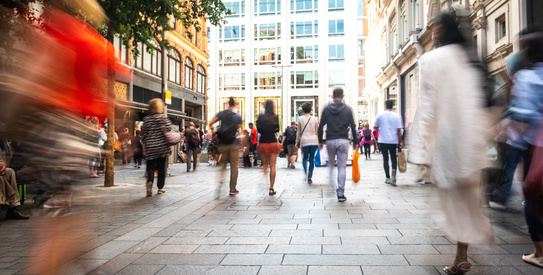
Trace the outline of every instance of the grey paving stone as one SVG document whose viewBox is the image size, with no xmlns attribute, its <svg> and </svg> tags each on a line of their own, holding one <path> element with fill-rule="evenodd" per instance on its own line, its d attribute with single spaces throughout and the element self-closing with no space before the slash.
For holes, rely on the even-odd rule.
<svg viewBox="0 0 543 275">
<path fill-rule="evenodd" d="M 319 230 L 330 229 L 335 230 L 339 229 L 339 225 L 337 224 L 331 224 L 324 223 L 320 224 L 298 224 L 298 227 L 295 229 L 302 230 Z"/>
<path fill-rule="evenodd" d="M 519 255 L 527 254 L 533 252 L 534 249 L 533 244 L 522 244 L 514 245 L 504 244 L 498 245 L 510 253 L 515 254 L 521 254 Z"/>
<path fill-rule="evenodd" d="M 373 224 L 378 223 L 382 224 L 386 224 L 390 223 L 391 224 L 395 224 L 399 223 L 398 219 L 392 218 L 385 219 L 373 218 L 353 218 L 352 221 L 355 224 L 364 223 Z"/>
<path fill-rule="evenodd" d="M 309 266 L 308 269 L 308 275 L 334 275 L 341 274 L 358 275 L 358 274 L 362 275 L 362 271 L 360 267 L 361 266 Z"/>
<path fill-rule="evenodd" d="M 307 271 L 307 267 L 305 266 L 284 266 L 279 265 L 275 266 L 262 266 L 259 271 L 258 275 L 281 275 L 285 274 L 300 275 L 306 275 Z"/>
<path fill-rule="evenodd" d="M 198 244 L 194 245 L 190 245 L 183 244 L 179 245 L 160 245 L 155 248 L 148 253 L 165 254 L 189 254 L 194 252 L 199 246 Z"/>
<path fill-rule="evenodd" d="M 524 273 L 514 268 L 516 267 L 502 266 L 472 266 L 472 267 L 469 272 L 470 275 L 475 275 L 473 274 L 482 275 L 493 274 L 506 275 L 510 275 L 531 274 L 529 273 Z M 541 269 L 539 269 L 539 273 L 531 273 L 534 274 L 539 274 L 541 273 Z"/>
<path fill-rule="evenodd" d="M 303 236 L 293 236 L 291 239 L 290 244 L 341 244 L 341 240 L 340 237 L 323 237 Z"/>
<path fill-rule="evenodd" d="M 519 270 L 522 274 L 537 275 L 541 274 L 541 268 L 526 264 L 522 266 L 515 266 L 515 269 Z"/>
<path fill-rule="evenodd" d="M 509 252 L 505 249 L 500 246 L 496 245 L 469 245 L 468 250 L 468 255 L 479 254 L 508 254 Z M 440 253 L 445 254 L 452 254 L 456 253 L 456 245 L 434 245 L 434 246 Z"/>
<path fill-rule="evenodd" d="M 213 230 L 211 229 L 207 229 L 191 230 L 186 229 L 182 230 L 172 237 L 205 237 Z"/>
<path fill-rule="evenodd" d="M 341 237 L 341 244 L 352 244 L 361 245 L 376 244 L 374 245 L 381 244 L 390 244 L 390 243 L 386 237 Z"/>
<path fill-rule="evenodd" d="M 141 265 L 164 265 L 173 263 L 183 265 L 217 265 L 223 260 L 226 255 L 224 254 L 160 254 L 146 254 L 134 262 L 134 264 Z"/>
<path fill-rule="evenodd" d="M 258 273 L 260 267 L 256 266 L 203 266 L 167 265 L 158 272 L 157 275 L 181 274 L 192 275 L 198 275 L 202 274 L 211 275 L 249 275 Z"/>
<path fill-rule="evenodd" d="M 477 264 L 482 265 L 490 265 L 507 266 L 516 265 L 521 266 L 525 264 L 522 260 L 521 255 L 513 255 L 507 254 L 509 255 L 469 255 L 469 257 L 473 259 Z"/>
<path fill-rule="evenodd" d="M 451 244 L 453 243 L 446 238 L 444 237 L 431 236 L 427 237 L 423 236 L 415 236 L 407 237 L 409 236 L 405 236 L 401 237 L 387 237 L 391 245 L 392 244 L 416 244 L 414 245 L 421 244 Z"/>
<path fill-rule="evenodd" d="M 138 244 L 140 242 L 134 241 L 112 241 L 105 244 L 81 256 L 81 258 L 86 259 L 104 259 L 109 260 L 124 252 Z"/>
<path fill-rule="evenodd" d="M 230 237 L 226 243 L 224 244 L 289 244 L 291 240 L 291 237 Z"/>
<path fill-rule="evenodd" d="M 395 255 L 366 255 L 362 256 L 358 255 L 285 255 L 283 261 L 283 265 L 297 265 L 320 266 L 328 266 L 371 265 L 381 266 L 396 265 L 408 265 L 408 263 L 403 256 Z"/>
<path fill-rule="evenodd" d="M 269 219 L 262 219 L 260 223 L 261 224 L 301 224 L 306 223 L 304 224 L 309 224 L 311 223 L 311 219 L 291 219 L 279 218 L 271 219 L 267 218 Z"/>
<path fill-rule="evenodd" d="M 402 255 L 409 254 L 414 255 L 419 254 L 426 255 L 437 254 L 441 253 L 431 245 L 379 245 L 379 249 L 382 254 L 404 254 Z M 440 252 L 443 254 L 452 254 L 450 253 L 446 253 Z"/>
<path fill-rule="evenodd" d="M 323 236 L 322 230 L 289 230 L 275 229 L 271 231 L 270 236 L 293 236 L 291 237 L 298 236 L 306 236 L 319 237 Z"/>
<path fill-rule="evenodd" d="M 131 264 L 116 274 L 119 275 L 144 275 L 155 274 L 160 270 L 166 266 L 164 265 L 159 265 L 149 264 L 141 265 L 135 264 Z"/>
<path fill-rule="evenodd" d="M 450 264 L 451 264 L 454 259 L 455 254 L 445 255 L 439 254 L 441 255 L 404 255 L 410 265 L 415 266 L 446 266 Z"/>
<path fill-rule="evenodd" d="M 143 255 L 141 254 L 137 254 L 123 253 L 113 258 L 93 271 L 94 272 L 105 274 L 114 274 L 120 271 L 136 260 Z"/>
<path fill-rule="evenodd" d="M 348 224 L 352 223 L 351 219 L 349 218 L 333 218 L 329 219 L 311 219 L 311 223 L 314 224 Z"/>
<path fill-rule="evenodd" d="M 358 236 L 375 236 L 392 237 L 396 237 L 401 236 L 400 232 L 397 230 L 324 230 L 324 236 L 349 236 L 353 237 Z"/>
<path fill-rule="evenodd" d="M 147 253 L 153 249 L 157 246 L 165 242 L 169 238 L 165 237 L 151 237 L 139 243 L 126 251 L 126 253 Z"/>
<path fill-rule="evenodd" d="M 64 274 L 87 274 L 91 272 L 100 266 L 107 262 L 107 260 L 97 259 L 76 259 L 65 264 L 60 267 L 61 272 L 59 273 Z"/>
<path fill-rule="evenodd" d="M 194 245 L 198 244 L 225 244 L 225 242 L 230 238 L 226 237 L 172 237 L 163 242 L 164 245 L 179 245 L 183 244 L 186 245 L 190 244 Z"/>
<path fill-rule="evenodd" d="M 284 255 L 278 254 L 228 254 L 221 263 L 221 265 L 235 265 L 244 266 L 265 265 L 271 265 L 273 266 L 280 265 Z"/>
<path fill-rule="evenodd" d="M 298 225 L 299 224 L 293 223 L 283 223 L 275 224 L 271 223 L 269 224 L 244 224 L 236 225 L 238 224 L 232 226 L 231 230 L 261 230 L 278 229 L 293 230 L 297 229 Z"/>
<path fill-rule="evenodd" d="M 294 245 L 273 244 L 269 245 L 266 251 L 267 254 L 317 254 L 321 254 L 321 245 Z"/>
<path fill-rule="evenodd" d="M 442 274 L 433 267 L 429 266 L 404 266 L 400 267 L 392 266 L 362 266 L 363 274 L 378 275 L 403 274 L 401 275 L 433 275 Z"/>
<path fill-rule="evenodd" d="M 271 230 L 269 229 L 255 229 L 253 230 L 214 230 L 207 235 L 210 237 L 236 237 L 240 236 L 251 237 L 262 237 L 270 235 Z"/>
<path fill-rule="evenodd" d="M 220 230 L 227 230 L 231 229 L 234 225 L 230 224 L 207 224 L 201 223 L 197 224 L 193 223 L 185 227 L 184 229 L 189 230 L 207 229 Z"/>
<path fill-rule="evenodd" d="M 342 255 L 355 254 L 359 255 L 370 254 L 381 254 L 381 253 L 376 245 L 363 245 L 355 243 L 346 243 L 348 244 L 336 245 L 323 245 L 323 254 L 333 254 Z"/>
<path fill-rule="evenodd" d="M 260 244 L 256 245 L 251 245 L 233 244 L 231 245 L 228 244 L 224 245 L 202 245 L 198 247 L 194 253 L 198 254 L 199 253 L 204 253 L 208 254 L 213 253 L 217 254 L 230 253 L 235 254 L 240 253 L 249 254 L 264 253 L 268 245 L 264 245 Z"/>
<path fill-rule="evenodd" d="M 156 237 L 171 237 L 175 235 L 181 231 L 182 229 L 186 227 L 186 225 L 184 224 L 173 224 L 161 230 L 155 234 L 153 235 Z"/>
<path fill-rule="evenodd" d="M 115 240 L 119 241 L 142 241 L 152 236 L 161 230 L 161 228 L 144 228 L 140 227 L 127 233 L 123 235 L 122 235 Z"/>
<path fill-rule="evenodd" d="M 378 228 L 374 225 L 376 224 L 363 223 L 351 224 L 345 224 L 341 223 L 340 225 L 339 223 L 339 229 L 342 230 L 366 230 L 371 229 L 369 230 L 376 229 Z"/>
</svg>

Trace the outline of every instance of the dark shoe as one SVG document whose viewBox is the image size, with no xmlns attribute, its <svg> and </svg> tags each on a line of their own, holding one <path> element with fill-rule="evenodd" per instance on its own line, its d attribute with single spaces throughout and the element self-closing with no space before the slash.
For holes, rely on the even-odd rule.
<svg viewBox="0 0 543 275">
<path fill-rule="evenodd" d="M 28 219 L 29 217 L 29 216 L 24 215 L 16 208 L 9 208 L 6 214 L 6 218 L 4 219 Z"/>
<path fill-rule="evenodd" d="M 146 196 L 152 196 L 152 188 L 153 182 L 147 182 L 146 185 Z"/>
<path fill-rule="evenodd" d="M 338 200 L 339 202 L 343 202 L 347 200 L 348 199 L 344 196 L 338 196 Z"/>
<path fill-rule="evenodd" d="M 186 172 L 190 172 L 191 169 L 189 168 L 187 168 Z"/>
<path fill-rule="evenodd" d="M 270 188 L 269 191 L 269 195 L 271 196 L 276 194 L 276 191 L 274 189 Z"/>
<path fill-rule="evenodd" d="M 308 178 L 308 184 L 312 184 L 313 182 L 311 178 Z"/>
</svg>

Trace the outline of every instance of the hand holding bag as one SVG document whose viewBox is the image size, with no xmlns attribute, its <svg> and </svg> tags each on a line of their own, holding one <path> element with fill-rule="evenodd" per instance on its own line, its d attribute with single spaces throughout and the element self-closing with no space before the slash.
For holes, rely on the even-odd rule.
<svg viewBox="0 0 543 275">
<path fill-rule="evenodd" d="M 405 153 L 402 151 L 401 151 L 397 153 L 398 159 L 398 168 L 399 172 L 403 173 L 406 172 L 407 168 L 407 165 Z"/>
</svg>

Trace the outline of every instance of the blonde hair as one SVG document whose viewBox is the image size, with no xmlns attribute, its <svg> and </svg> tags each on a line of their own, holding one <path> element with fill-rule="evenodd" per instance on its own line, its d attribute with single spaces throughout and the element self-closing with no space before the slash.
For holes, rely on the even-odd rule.
<svg viewBox="0 0 543 275">
<path fill-rule="evenodd" d="M 149 101 L 149 106 L 148 108 L 151 115 L 154 114 L 162 114 L 164 111 L 164 104 L 161 98 L 155 98 Z"/>
</svg>

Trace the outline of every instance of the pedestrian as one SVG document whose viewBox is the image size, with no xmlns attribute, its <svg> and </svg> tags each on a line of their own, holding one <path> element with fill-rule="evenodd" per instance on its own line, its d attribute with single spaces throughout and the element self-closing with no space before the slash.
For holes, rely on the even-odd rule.
<svg viewBox="0 0 543 275">
<path fill-rule="evenodd" d="M 276 162 L 278 153 L 283 150 L 277 140 L 276 135 L 279 131 L 279 117 L 274 112 L 274 102 L 268 99 L 265 104 L 265 110 L 263 114 L 260 114 L 256 122 L 257 130 L 260 135 L 257 148 L 263 164 L 263 171 L 265 176 L 267 176 L 269 166 L 269 177 L 270 181 L 269 196 L 277 194 L 274 188 L 276 173 Z"/>
<path fill-rule="evenodd" d="M 256 144 L 257 146 L 257 138 L 258 134 L 252 122 L 248 124 L 250 130 L 251 142 L 252 142 L 251 151 L 253 155 L 253 165 L 254 167 L 258 167 L 258 158 Z"/>
<path fill-rule="evenodd" d="M 385 183 L 396 187 L 397 157 L 397 148 L 403 149 L 402 127 L 403 127 L 400 115 L 393 111 L 394 101 L 388 100 L 384 102 L 386 110 L 377 116 L 375 122 L 375 126 L 378 127 L 379 133 L 379 144 L 383 157 L 383 164 L 386 178 Z M 391 175 L 389 165 L 389 157 L 390 157 L 392 168 L 392 178 Z"/>
<path fill-rule="evenodd" d="M 374 145 L 374 150 L 372 154 L 381 153 L 381 150 L 379 146 L 379 130 L 377 126 L 375 126 L 373 127 L 373 131 L 372 133 L 374 137 L 373 143 Z"/>
<path fill-rule="evenodd" d="M 318 130 L 319 149 L 322 149 L 324 145 L 323 135 L 324 133 L 323 129 L 326 124 L 327 129 L 326 132 L 326 145 L 330 163 L 328 164 L 329 178 L 331 185 L 333 185 L 333 175 L 334 161 L 337 155 L 337 167 L 338 171 L 337 182 L 337 187 L 336 191 L 339 202 L 343 202 L 347 199 L 344 194 L 346 175 L 346 167 L 350 140 L 349 139 L 349 126 L 352 133 L 353 143 L 353 149 L 358 151 L 358 143 L 356 129 L 351 108 L 343 103 L 344 92 L 342 88 L 335 88 L 333 91 L 333 102 L 328 105 L 323 111 Z"/>
<path fill-rule="evenodd" d="M 224 175 L 226 171 L 226 166 L 229 162 L 231 171 L 230 178 L 230 188 L 229 195 L 235 195 L 239 193 L 237 189 L 236 190 L 239 166 L 239 158 L 240 142 L 237 137 L 242 126 L 241 116 L 233 111 L 236 110 L 236 105 L 233 97 L 230 97 L 228 103 L 228 108 L 216 114 L 210 121 L 210 126 L 220 121 L 221 125 L 218 133 L 219 143 L 219 151 L 221 155 L 218 160 L 222 163 L 220 175 L 219 179 L 221 184 L 224 180 Z"/>
<path fill-rule="evenodd" d="M 249 155 L 250 148 L 252 145 L 251 137 L 249 131 L 245 129 L 244 128 L 242 136 L 241 137 L 241 142 L 243 150 L 243 168 L 248 168 L 252 167 L 252 166 Z"/>
<path fill-rule="evenodd" d="M 204 145 L 205 137 L 203 130 L 200 128 L 200 124 L 196 124 L 196 126 L 195 127 L 199 134 L 200 144 L 199 143 L 200 147 L 198 148 L 197 159 L 197 165 L 199 165 L 201 156 L 202 154 L 202 150 L 204 149 Z"/>
<path fill-rule="evenodd" d="M 131 155 L 130 157 L 131 154 L 129 150 L 131 141 L 131 137 L 128 128 L 124 128 L 123 131 L 119 137 L 120 139 L 121 146 L 122 164 L 126 164 L 129 162 Z"/>
<path fill-rule="evenodd" d="M 99 161 L 100 153 L 100 149 L 98 145 L 98 137 L 99 139 L 98 130 L 98 118 L 94 117 L 87 121 L 87 126 L 86 139 L 87 143 L 94 148 L 94 155 L 91 156 L 88 161 L 89 171 L 89 178 L 97 178 L 101 177 L 97 174 L 97 169 L 99 168 L 100 164 L 99 165 L 100 159 Z"/>
<path fill-rule="evenodd" d="M 5 218 L 8 219 L 26 219 L 30 218 L 26 215 L 22 214 L 18 208 L 20 206 L 19 195 L 15 172 L 12 168 L 6 168 L 4 160 L 0 157 L 0 205 L 4 205 L 8 206 Z"/>
<path fill-rule="evenodd" d="M 312 111 L 312 105 L 309 101 L 302 104 L 302 109 L 304 113 L 298 120 L 298 124 L 302 130 L 298 131 L 297 138 L 297 147 L 299 146 L 301 149 L 303 154 L 302 165 L 307 178 L 307 184 L 313 184 L 312 178 L 315 162 L 315 154 L 318 148 L 318 121 L 315 117 L 311 115 Z"/>
<path fill-rule="evenodd" d="M 374 137 L 372 132 L 369 128 L 369 124 L 365 123 L 363 130 L 361 130 L 361 139 L 360 143 L 362 147 L 363 145 L 365 158 L 366 160 L 370 159 L 371 161 L 371 146 L 373 145 L 373 141 Z"/>
<path fill-rule="evenodd" d="M 144 157 L 143 152 L 143 147 L 141 139 L 140 130 L 136 130 L 136 133 L 134 137 L 132 137 L 131 143 L 133 154 L 134 163 L 134 167 L 140 168 L 142 164 L 142 161 Z"/>
<path fill-rule="evenodd" d="M 190 172 L 191 168 L 191 162 L 194 172 L 197 168 L 198 156 L 198 152 L 201 148 L 201 144 L 200 135 L 199 131 L 195 128 L 195 124 L 193 122 L 189 122 L 188 130 L 186 128 L 184 137 L 186 149 L 186 154 L 187 172 Z"/>
<path fill-rule="evenodd" d="M 458 27 L 457 22 L 462 22 L 449 13 L 441 13 L 435 19 L 434 23 L 431 27 L 432 37 L 439 47 L 423 55 L 419 61 L 422 100 L 418 116 L 410 133 L 410 162 L 426 166 L 431 169 L 432 182 L 436 183 L 440 204 L 447 221 L 446 231 L 457 240 L 456 254 L 451 264 L 442 270 L 450 275 L 469 271 L 471 267 L 467 256 L 468 243 L 487 243 L 493 240 L 492 228 L 489 219 L 484 215 L 480 206 L 481 192 L 481 170 L 488 166 L 486 154 L 486 145 L 485 132 L 490 126 L 486 118 L 483 86 L 484 74 L 473 65 L 468 52 L 472 49 L 465 44 L 465 40 Z M 457 133 L 458 129 L 471 134 L 462 136 L 462 142 L 458 142 L 458 136 L 450 133 Z M 379 142 L 387 141 L 383 130 Z M 415 133 L 413 129 L 419 129 Z"/>
<path fill-rule="evenodd" d="M 297 133 L 297 126 L 295 121 L 291 121 L 291 126 L 286 129 L 283 134 L 283 138 L 282 139 L 281 144 L 283 148 L 287 147 L 287 168 L 295 169 L 294 161 L 295 162 L 296 161 L 298 152 L 298 148 L 296 147 Z"/>
<path fill-rule="evenodd" d="M 157 172 L 157 184 L 158 190 L 157 194 L 165 193 L 164 189 L 166 174 L 167 157 L 172 153 L 164 132 L 171 131 L 172 126 L 170 121 L 164 113 L 164 102 L 160 99 L 156 98 L 149 101 L 149 105 L 148 109 L 150 114 L 143 119 L 143 124 L 141 134 L 142 136 L 143 150 L 146 157 L 146 170 L 147 174 L 146 191 L 146 196 L 152 196 L 152 189 L 154 181 L 155 169 Z"/>
</svg>

